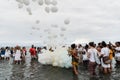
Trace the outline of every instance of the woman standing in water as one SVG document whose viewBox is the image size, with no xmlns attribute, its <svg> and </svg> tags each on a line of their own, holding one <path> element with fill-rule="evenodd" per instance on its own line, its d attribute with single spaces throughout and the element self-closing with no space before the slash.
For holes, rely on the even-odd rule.
<svg viewBox="0 0 120 80">
<path fill-rule="evenodd" d="M 79 57 L 78 56 L 78 52 L 76 48 L 76 46 L 77 45 L 73 44 L 71 46 L 71 52 L 70 50 L 72 57 L 72 65 L 74 74 L 78 75 L 78 63 Z"/>
<path fill-rule="evenodd" d="M 110 51 L 109 55 L 110 61 L 111 59 L 110 68 L 112 72 L 115 68 L 116 62 L 114 56 L 114 51 L 112 47 L 113 46 L 109 44 L 107 45 Z"/>
<path fill-rule="evenodd" d="M 106 43 L 103 41 L 102 40 L 102 44 L 103 48 L 101 49 L 101 53 L 103 57 L 102 56 L 101 63 L 104 70 L 103 72 L 106 74 L 111 72 L 110 65 L 110 63 L 106 64 L 104 60 L 105 57 L 109 57 L 110 53 L 110 49 L 108 48 Z"/>
<path fill-rule="evenodd" d="M 10 59 L 11 51 L 10 53 L 10 48 L 8 47 L 6 47 L 5 54 L 6 60 L 9 60 Z"/>
<path fill-rule="evenodd" d="M 15 51 L 15 62 L 13 63 L 17 64 L 16 63 L 20 64 L 21 60 L 21 48 L 18 46 L 16 46 Z"/>
</svg>

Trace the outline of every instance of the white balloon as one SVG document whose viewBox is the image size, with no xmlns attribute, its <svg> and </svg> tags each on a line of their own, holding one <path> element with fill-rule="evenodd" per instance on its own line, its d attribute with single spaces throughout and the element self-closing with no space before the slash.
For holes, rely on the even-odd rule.
<svg viewBox="0 0 120 80">
<path fill-rule="evenodd" d="M 23 2 L 25 5 L 29 5 L 30 3 L 30 1 L 28 0 L 23 0 Z"/>
<path fill-rule="evenodd" d="M 51 27 L 58 28 L 58 25 L 54 24 L 52 24 Z"/>
<path fill-rule="evenodd" d="M 29 12 L 31 12 L 31 8 L 29 7 L 25 9 Z"/>
<path fill-rule="evenodd" d="M 57 38 L 57 35 L 52 36 L 55 38 Z"/>
<path fill-rule="evenodd" d="M 29 12 L 29 15 L 32 15 L 32 12 Z"/>
<path fill-rule="evenodd" d="M 61 37 L 65 36 L 63 35 L 65 34 L 60 34 Z"/>
<path fill-rule="evenodd" d="M 38 20 L 36 20 L 36 24 L 39 24 L 41 22 Z"/>
<path fill-rule="evenodd" d="M 48 34 L 51 34 L 51 32 L 48 32 Z"/>
<path fill-rule="evenodd" d="M 32 35 L 32 33 L 29 34 Z"/>
<path fill-rule="evenodd" d="M 51 39 L 51 36 L 48 36 L 48 39 Z"/>
<path fill-rule="evenodd" d="M 64 40 L 67 40 L 67 38 L 64 38 Z"/>
<path fill-rule="evenodd" d="M 66 31 L 66 28 L 62 27 L 61 30 L 62 31 Z"/>
<path fill-rule="evenodd" d="M 45 10 L 48 14 L 50 12 L 50 8 L 49 7 L 45 7 Z"/>
<path fill-rule="evenodd" d="M 44 0 L 46 5 L 50 5 L 51 1 L 50 3 L 50 0 Z"/>
<path fill-rule="evenodd" d="M 53 5 L 57 5 L 57 1 L 56 0 L 52 0 L 51 4 Z"/>
<path fill-rule="evenodd" d="M 65 19 L 64 22 L 65 24 L 69 24 L 70 22 L 70 20 L 69 19 Z"/>
<path fill-rule="evenodd" d="M 42 36 L 39 37 L 42 38 Z"/>
<path fill-rule="evenodd" d="M 38 3 L 40 6 L 43 5 L 44 1 L 43 3 L 43 0 L 38 0 Z"/>
<path fill-rule="evenodd" d="M 57 12 L 58 10 L 58 8 L 56 7 L 52 7 L 51 10 L 53 12 Z"/>
<path fill-rule="evenodd" d="M 37 28 L 33 27 L 31 28 L 34 30 Z"/>
<path fill-rule="evenodd" d="M 23 8 L 23 4 L 19 3 L 18 6 L 18 8 Z"/>
<path fill-rule="evenodd" d="M 42 43 L 46 44 L 48 42 L 45 41 Z"/>
<path fill-rule="evenodd" d="M 32 0 L 34 2 L 37 0 Z"/>
<path fill-rule="evenodd" d="M 44 32 L 48 32 L 49 30 L 50 29 L 45 29 Z"/>
<path fill-rule="evenodd" d="M 16 2 L 23 3 L 23 0 L 15 0 L 18 1 Z"/>
<path fill-rule="evenodd" d="M 30 16 L 31 14 L 32 16 L 31 8 L 30 7 L 26 8 L 26 9 Z"/>
<path fill-rule="evenodd" d="M 35 28 L 38 30 L 40 30 L 40 28 Z"/>
</svg>

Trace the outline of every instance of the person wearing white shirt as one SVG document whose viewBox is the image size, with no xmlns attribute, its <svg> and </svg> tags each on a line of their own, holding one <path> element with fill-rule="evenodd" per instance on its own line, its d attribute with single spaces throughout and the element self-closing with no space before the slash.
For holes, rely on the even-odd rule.
<svg viewBox="0 0 120 80">
<path fill-rule="evenodd" d="M 96 51 L 94 42 L 90 42 L 89 45 L 90 49 L 89 47 L 87 55 L 89 59 L 89 65 L 88 66 L 91 77 L 92 76 L 96 75 L 95 70 L 97 65 L 96 62 L 95 58 L 96 56 L 94 55 L 97 55 L 97 49 Z"/>
<path fill-rule="evenodd" d="M 120 44 L 118 42 L 114 43 L 116 44 L 115 52 L 116 50 L 115 54 L 115 58 L 118 64 L 119 62 L 120 64 Z"/>
<path fill-rule="evenodd" d="M 80 63 L 84 62 L 83 61 L 82 59 L 83 57 L 82 52 L 83 54 L 83 48 L 81 44 L 79 44 L 77 50 L 78 50 L 79 62 Z"/>
<path fill-rule="evenodd" d="M 110 52 L 109 48 L 108 48 L 106 43 L 103 41 L 102 40 L 102 44 L 103 48 L 101 49 L 101 53 L 103 56 L 104 57 L 109 56 Z M 106 64 L 103 62 L 103 58 L 102 57 L 101 62 L 102 66 L 105 74 L 111 72 L 110 68 L 110 64 Z"/>
</svg>

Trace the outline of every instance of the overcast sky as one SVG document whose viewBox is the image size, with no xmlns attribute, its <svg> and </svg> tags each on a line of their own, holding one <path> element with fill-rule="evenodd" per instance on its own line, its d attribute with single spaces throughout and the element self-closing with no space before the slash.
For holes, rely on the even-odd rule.
<svg viewBox="0 0 120 80">
<path fill-rule="evenodd" d="M 120 0 L 58 0 L 58 5 L 56 5 L 58 8 L 58 12 L 56 13 L 46 13 L 44 9 L 46 8 L 44 7 L 51 7 L 51 5 L 48 6 L 44 4 L 43 6 L 40 6 L 36 3 L 38 2 L 30 2 L 32 3 L 28 6 L 25 6 L 24 4 L 23 8 L 19 9 L 18 6 L 18 2 L 15 1 L 17 0 L 0 0 L 0 42 L 4 42 L 23 43 L 32 43 L 41 41 L 41 43 L 45 43 L 50 40 L 49 36 L 53 36 L 57 35 L 57 39 L 55 36 L 55 40 L 61 42 L 69 43 L 78 40 L 87 42 L 88 41 L 93 41 L 98 42 L 103 40 L 108 41 L 120 41 L 120 35 L 119 37 L 120 31 Z M 26 10 L 27 7 L 31 8 L 32 15 L 29 15 L 27 11 Z M 65 19 L 69 19 L 70 21 L 70 23 L 66 25 L 64 22 Z M 66 31 L 62 31 L 59 29 L 63 28 L 67 30 Z M 38 24 L 36 24 L 37 19 L 38 20 L 41 22 Z M 57 27 L 51 27 L 51 25 L 57 25 Z M 62 37 L 59 35 L 64 34 L 64 38 L 62 35 Z"/>
</svg>

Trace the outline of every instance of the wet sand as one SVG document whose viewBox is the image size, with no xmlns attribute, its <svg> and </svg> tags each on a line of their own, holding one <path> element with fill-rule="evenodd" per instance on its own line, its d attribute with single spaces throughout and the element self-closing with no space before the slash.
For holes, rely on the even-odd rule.
<svg viewBox="0 0 120 80">
<path fill-rule="evenodd" d="M 30 57 L 29 56 L 28 54 L 26 58 L 26 63 L 22 64 L 13 64 L 12 59 L 9 61 L 4 60 L 0 60 L 0 80 L 120 80 L 120 68 L 118 67 L 115 69 L 117 70 L 108 75 L 103 75 L 102 73 L 98 73 L 98 70 L 97 73 L 98 74 L 100 75 L 96 77 L 90 77 L 89 74 L 88 70 L 81 65 L 80 67 L 79 65 L 79 70 L 80 74 L 77 76 L 73 75 L 72 70 L 71 68 L 68 69 L 56 67 L 53 67 L 49 65 L 44 65 L 40 64 L 37 60 L 31 61 Z"/>
</svg>

